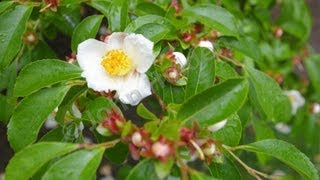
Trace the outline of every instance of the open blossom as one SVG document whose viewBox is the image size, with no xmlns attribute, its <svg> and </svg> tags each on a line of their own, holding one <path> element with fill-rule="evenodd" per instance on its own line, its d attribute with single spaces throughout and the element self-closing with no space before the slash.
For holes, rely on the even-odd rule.
<svg viewBox="0 0 320 180">
<path fill-rule="evenodd" d="M 80 66 L 83 70 L 82 77 L 86 78 L 88 87 L 100 92 L 117 91 L 117 94 L 121 102 L 127 104 L 136 105 L 145 97 L 151 95 L 150 83 L 148 78 L 145 73 L 153 63 L 155 59 L 153 52 L 153 43 L 140 34 L 130 34 L 119 32 L 110 34 L 105 43 L 94 39 L 89 39 L 79 44 L 77 58 Z"/>
<path fill-rule="evenodd" d="M 292 115 L 295 115 L 298 109 L 298 108 L 302 107 L 305 103 L 305 99 L 304 98 L 300 93 L 299 91 L 295 90 L 290 90 L 285 92 L 287 96 L 288 96 L 291 103 L 292 109 Z"/>
<path fill-rule="evenodd" d="M 187 60 L 185 56 L 180 52 L 173 52 L 173 53 L 175 60 L 176 64 L 178 64 L 182 67 L 180 68 L 184 68 L 186 66 L 187 62 Z"/>
</svg>

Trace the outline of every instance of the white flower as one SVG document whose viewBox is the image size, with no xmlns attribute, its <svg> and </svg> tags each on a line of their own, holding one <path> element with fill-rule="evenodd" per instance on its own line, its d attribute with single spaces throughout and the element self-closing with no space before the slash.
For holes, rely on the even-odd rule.
<svg viewBox="0 0 320 180">
<path fill-rule="evenodd" d="M 275 125 L 275 129 L 279 132 L 285 134 L 289 134 L 291 131 L 291 127 L 284 123 L 280 122 L 281 123 L 278 123 Z"/>
<path fill-rule="evenodd" d="M 316 114 L 319 113 L 320 113 L 320 104 L 318 103 L 313 103 L 312 108 L 312 113 Z"/>
<path fill-rule="evenodd" d="M 173 52 L 173 54 L 177 64 L 179 64 L 181 67 L 182 68 L 186 66 L 187 62 L 187 60 L 185 56 L 183 56 L 185 55 L 179 52 Z"/>
<path fill-rule="evenodd" d="M 211 132 L 215 132 L 221 129 L 226 125 L 227 121 L 227 119 L 224 120 L 209 126 L 208 127 L 207 129 Z"/>
<path fill-rule="evenodd" d="M 299 91 L 295 90 L 290 90 L 285 92 L 285 94 L 288 96 L 291 103 L 292 109 L 292 115 L 295 115 L 297 111 L 297 109 L 301 107 L 305 104 L 305 100 L 303 96 L 301 95 Z"/>
<path fill-rule="evenodd" d="M 136 105 L 145 97 L 151 94 L 150 82 L 146 75 L 144 74 L 151 66 L 155 58 L 153 54 L 153 43 L 140 34 L 130 34 L 119 32 L 117 32 L 112 34 L 108 37 L 106 42 L 101 42 L 94 39 L 89 39 L 79 44 L 77 58 L 80 66 L 83 70 L 82 77 L 86 78 L 87 83 L 89 88 L 99 92 L 116 90 L 119 96 L 120 101 L 126 104 Z"/>
<path fill-rule="evenodd" d="M 211 51 L 213 52 L 214 48 L 214 47 L 211 41 L 207 40 L 201 40 L 198 45 L 199 47 L 203 47 L 207 48 Z"/>
</svg>

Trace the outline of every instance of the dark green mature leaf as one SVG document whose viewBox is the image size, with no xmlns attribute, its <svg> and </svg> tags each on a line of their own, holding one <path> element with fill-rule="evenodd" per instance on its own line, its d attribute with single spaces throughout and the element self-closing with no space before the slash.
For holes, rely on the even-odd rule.
<svg viewBox="0 0 320 180">
<path fill-rule="evenodd" d="M 215 59 L 213 56 L 212 52 L 207 48 L 202 48 L 201 47 L 194 49 L 194 50 L 188 60 L 189 64 L 189 68 L 187 74 L 188 81 L 186 87 L 186 95 L 185 93 L 186 100 L 194 95 L 199 93 L 213 85 L 215 76 Z"/>
<path fill-rule="evenodd" d="M 52 21 L 51 21 L 59 31 L 71 37 L 73 32 L 76 27 L 80 22 L 81 19 L 80 10 L 81 7 L 80 4 L 74 4 L 71 6 L 61 6 L 59 7 L 57 12 L 50 12 L 50 17 Z"/>
<path fill-rule="evenodd" d="M 63 155 L 76 149 L 78 146 L 77 144 L 59 143 L 47 142 L 43 142 L 31 146 L 26 148 L 14 155 L 14 156 L 10 161 L 6 168 L 5 179 L 10 180 L 26 180 L 31 178 L 33 174 L 34 174 L 44 165 L 49 161 L 54 158 Z"/>
<path fill-rule="evenodd" d="M 175 39 L 176 37 L 176 29 L 168 19 L 160 16 L 154 15 L 147 15 L 138 18 L 133 21 L 126 27 L 125 32 L 137 32 L 141 33 L 147 37 L 151 38 L 156 42 L 160 40 L 167 39 Z M 158 32 L 155 28 L 159 28 Z M 159 29 L 160 31 L 162 33 L 159 33 Z M 152 31 L 150 32 L 147 31 Z"/>
<path fill-rule="evenodd" d="M 0 15 L 0 74 L 6 66 L 8 66 L 13 59 L 19 51 L 22 41 L 22 36 L 24 32 L 26 27 L 26 23 L 31 13 L 32 9 L 33 8 L 29 6 L 19 5 L 15 7 L 15 8 Z"/>
<path fill-rule="evenodd" d="M 310 14 L 307 6 L 304 0 L 294 0 L 296 1 L 288 0 L 283 0 L 281 6 L 281 12 L 278 21 L 280 27 L 290 34 L 304 41 L 308 40 L 310 33 L 312 25 L 312 22 Z"/>
<path fill-rule="evenodd" d="M 87 150 L 86 149 L 75 152 L 64 157 L 53 164 L 47 171 L 42 178 L 44 180 L 55 180 L 59 179 L 78 180 L 85 180 L 92 179 L 94 176 L 102 158 L 105 148 L 100 147 L 95 149 Z"/>
<path fill-rule="evenodd" d="M 8 125 L 8 139 L 12 148 L 16 151 L 18 151 L 24 147 L 34 142 L 37 138 L 38 133 L 43 123 L 51 112 L 60 104 L 70 87 L 66 86 L 59 86 L 61 87 L 56 87 L 44 89 L 33 94 L 23 99 L 14 111 L 12 116 Z"/>
<path fill-rule="evenodd" d="M 257 99 L 261 107 L 264 112 L 268 117 L 269 118 L 274 121 L 284 121 L 288 120 L 291 116 L 291 107 L 290 102 L 288 98 L 283 92 L 277 83 L 271 78 L 262 72 L 255 69 L 254 68 L 246 67 L 246 69 L 249 75 L 250 82 L 253 88 L 249 90 L 253 90 L 255 92 L 251 92 L 250 95 Z"/>
<path fill-rule="evenodd" d="M 64 142 L 64 135 L 65 137 L 64 127 L 58 127 L 54 129 L 53 129 L 46 134 L 42 137 L 41 138 L 39 141 L 39 142 L 43 141 L 44 142 Z"/>
<path fill-rule="evenodd" d="M 231 146 L 235 146 L 238 145 L 241 139 L 242 133 L 242 127 L 240 119 L 238 115 L 236 114 L 235 114 L 228 118 L 227 117 L 227 122 L 225 126 L 223 128 L 212 134 L 212 137 L 219 140 L 224 144 Z"/>
<path fill-rule="evenodd" d="M 217 30 L 223 35 L 235 36 L 237 37 L 238 35 L 235 18 L 232 14 L 222 7 L 211 4 L 200 4 L 202 5 L 191 6 L 187 8 L 183 11 L 183 14 L 193 19 L 193 18 L 200 22 L 209 27 Z"/>
<path fill-rule="evenodd" d="M 77 66 L 60 60 L 56 60 L 52 59 L 53 60 L 43 60 L 34 62 L 27 65 L 20 73 L 17 79 L 15 87 L 14 96 L 26 96 L 44 87 L 52 85 L 56 83 L 81 77 L 81 69 Z"/>
<path fill-rule="evenodd" d="M 136 179 L 143 180 L 158 179 L 157 174 L 156 176 L 155 168 L 151 160 L 150 159 L 146 159 L 140 162 L 132 169 L 130 173 L 126 178 L 126 180 L 138 180 Z"/>
<path fill-rule="evenodd" d="M 312 84 L 317 92 L 320 94 L 320 73 L 319 69 L 320 65 L 320 55 L 315 55 L 310 57 L 304 61 L 305 67 L 306 65 L 307 72 L 312 83 Z"/>
<path fill-rule="evenodd" d="M 278 159 L 291 167 L 308 179 L 310 179 L 314 180 L 319 179 L 319 177 L 317 171 L 314 166 L 310 161 L 308 157 L 306 156 L 295 147 L 292 145 L 286 142 L 279 140 L 274 139 L 270 139 L 268 140 L 264 140 L 245 145 L 239 147 L 238 149 L 241 149 L 258 153 L 260 153 L 272 156 Z"/>
<path fill-rule="evenodd" d="M 193 171 L 190 172 L 190 180 L 214 180 L 217 178 L 211 177 L 201 172 L 193 170 Z"/>
<path fill-rule="evenodd" d="M 240 172 L 239 172 L 238 168 L 234 163 L 228 156 L 224 156 L 224 158 L 223 163 L 213 163 L 209 165 L 209 167 L 210 171 L 213 176 L 213 177 L 221 179 L 234 179 L 239 180 L 243 179 Z"/>
<path fill-rule="evenodd" d="M 217 60 L 216 63 L 216 70 L 215 72 L 217 77 L 222 78 L 222 80 L 224 80 L 237 77 L 239 76 L 233 67 L 231 66 L 226 62 L 221 60 Z"/>
<path fill-rule="evenodd" d="M 90 0 L 92 1 L 88 2 L 88 4 L 99 11 L 106 17 L 108 17 L 108 7 L 110 7 L 111 2 L 108 0 Z"/>
<path fill-rule="evenodd" d="M 231 79 L 227 80 L 220 84 L 212 87 L 194 96 L 185 102 L 181 107 L 177 115 L 177 119 L 184 122 L 189 122 L 195 120 L 202 124 L 209 125 L 222 120 L 228 117 L 240 109 L 247 97 L 248 89 L 248 84 L 246 79 L 239 78 L 237 79 Z"/>
<path fill-rule="evenodd" d="M 79 4 L 88 0 L 59 0 L 59 6 L 63 6 L 73 4 Z"/>
<path fill-rule="evenodd" d="M 4 95 L 0 94 L 0 122 L 2 122 L 7 123 L 10 118 L 10 116 L 11 116 L 15 106 L 16 102 L 16 98 L 7 96 L 2 96 Z"/>
<path fill-rule="evenodd" d="M 118 111 L 118 113 L 122 113 L 121 112 L 117 106 L 115 105 L 113 101 L 104 97 L 98 97 L 87 105 L 86 109 L 83 114 L 83 117 L 92 121 L 99 122 L 104 119 L 106 118 L 106 112 L 109 110 L 114 109 Z"/>
<path fill-rule="evenodd" d="M 85 40 L 89 39 L 90 38 L 95 38 L 98 31 L 103 18 L 103 16 L 101 15 L 93 15 L 87 17 L 80 23 L 78 25 L 75 29 L 73 33 L 72 38 L 71 45 L 72 51 L 76 52 L 78 44 L 79 44 Z"/>
<path fill-rule="evenodd" d="M 112 1 L 112 2 L 109 7 L 107 16 L 109 25 L 109 29 L 113 32 L 122 31 L 124 30 L 128 22 L 128 4 L 129 4 L 128 0 L 119 0 L 115 1 Z"/>
<path fill-rule="evenodd" d="M 151 14 L 162 16 L 164 16 L 166 13 L 166 11 L 156 4 L 149 2 L 144 2 L 140 3 L 136 6 L 135 11 L 139 16 Z"/>
<path fill-rule="evenodd" d="M 3 12 L 13 4 L 13 1 L 2 1 L 4 2 L 0 2 L 0 14 Z"/>
<path fill-rule="evenodd" d="M 105 156 L 108 160 L 110 163 L 115 164 L 120 164 L 124 163 L 128 156 L 129 152 L 129 150 L 128 145 L 121 142 L 119 143 L 118 143 L 113 147 L 112 148 L 108 148 L 105 152 Z"/>
</svg>

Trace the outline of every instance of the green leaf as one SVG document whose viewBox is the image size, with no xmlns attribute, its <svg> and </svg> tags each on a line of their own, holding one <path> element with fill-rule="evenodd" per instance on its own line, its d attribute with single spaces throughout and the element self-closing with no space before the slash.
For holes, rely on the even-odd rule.
<svg viewBox="0 0 320 180">
<path fill-rule="evenodd" d="M 209 165 L 209 167 L 210 171 L 213 176 L 213 177 L 221 179 L 235 179 L 239 180 L 243 179 L 240 173 L 238 168 L 234 163 L 228 156 L 224 156 L 224 158 L 223 163 L 213 163 Z"/>
<path fill-rule="evenodd" d="M 150 37 L 154 39 L 151 40 L 158 41 L 162 39 L 175 39 L 176 37 L 176 29 L 168 19 L 160 16 L 154 15 L 145 15 L 147 16 L 143 16 L 139 17 L 133 21 L 128 25 L 124 31 L 127 32 L 131 33 L 135 32 L 139 32 L 146 36 L 150 38 Z M 152 32 L 144 32 L 147 30 L 152 30 Z M 156 28 L 159 28 L 161 35 L 158 30 L 156 32 Z"/>
<path fill-rule="evenodd" d="M 233 67 L 228 64 L 227 62 L 219 60 L 216 60 L 216 76 L 218 76 L 218 77 L 223 79 L 224 80 L 237 77 L 239 76 Z"/>
<path fill-rule="evenodd" d="M 225 126 L 221 129 L 216 132 L 215 131 L 212 135 L 213 138 L 217 139 L 222 142 L 222 143 L 230 146 L 234 146 L 238 145 L 241 139 L 242 133 L 242 127 L 240 119 L 238 115 L 236 114 L 235 114 L 228 118 L 227 117 L 227 122 Z"/>
<path fill-rule="evenodd" d="M 100 148 L 95 149 L 87 150 L 86 149 L 75 152 L 64 157 L 60 159 L 51 166 L 47 171 L 42 178 L 44 180 L 68 179 L 69 180 L 85 180 L 92 179 L 94 176 L 102 158 L 105 148 Z"/>
<path fill-rule="evenodd" d="M 108 148 L 105 153 L 105 157 L 107 158 L 110 163 L 115 164 L 120 164 L 124 163 L 128 156 L 129 152 L 128 145 L 121 142 L 119 143 L 118 143 L 113 147 L 112 148 Z"/>
<path fill-rule="evenodd" d="M 90 38 L 95 38 L 98 31 L 103 18 L 103 16 L 101 15 L 94 15 L 86 17 L 81 23 L 78 24 L 73 33 L 72 38 L 71 45 L 72 51 L 76 52 L 78 44 Z"/>
<path fill-rule="evenodd" d="M 15 106 L 16 102 L 16 98 L 11 97 L 7 96 L 2 96 L 4 95 L 0 94 L 0 122 L 2 122 L 7 123 L 11 116 Z"/>
<path fill-rule="evenodd" d="M 127 180 L 138 180 L 136 179 L 143 180 L 158 179 L 157 174 L 156 174 L 154 166 L 151 160 L 149 159 L 145 159 L 137 164 L 130 172 L 126 179 Z"/>
<path fill-rule="evenodd" d="M 137 114 L 141 117 L 147 120 L 156 120 L 158 119 L 156 115 L 154 114 L 149 110 L 141 103 L 140 103 L 137 108 Z"/>
<path fill-rule="evenodd" d="M 320 178 L 319 177 L 317 171 L 314 166 L 310 161 L 309 158 L 292 145 L 286 142 L 279 140 L 274 139 L 270 139 L 268 140 L 264 140 L 252 143 L 247 145 L 240 146 L 236 149 L 241 149 L 258 153 L 260 153 L 272 156 L 278 159 L 288 165 L 306 178 L 315 180 Z"/>
<path fill-rule="evenodd" d="M 31 63 L 26 66 L 20 73 L 17 79 L 15 87 L 14 96 L 26 96 L 44 87 L 52 85 L 56 83 L 81 77 L 81 70 L 78 66 L 59 60 L 49 59 L 47 60 L 42 60 Z"/>
<path fill-rule="evenodd" d="M 189 68 L 187 72 L 187 76 L 188 80 L 186 87 L 186 93 L 185 95 L 186 99 L 187 99 L 195 95 L 212 86 L 214 82 L 215 74 L 215 59 L 213 56 L 212 52 L 207 48 L 202 48 L 201 47 L 194 49 L 194 50 L 191 55 L 188 59 L 189 64 Z"/>
<path fill-rule="evenodd" d="M 283 92 L 277 83 L 271 78 L 262 72 L 255 69 L 247 66 L 245 70 L 249 73 L 250 84 L 253 88 L 250 88 L 250 95 L 257 99 L 262 109 L 267 116 L 269 118 L 274 121 L 284 121 L 288 120 L 291 116 L 291 107 L 289 99 Z"/>
<path fill-rule="evenodd" d="M 42 142 L 28 147 L 24 149 L 16 154 L 14 156 L 10 161 L 6 168 L 5 179 L 10 180 L 26 180 L 31 178 L 33 174 L 34 174 L 44 165 L 49 161 L 54 158 L 63 155 L 76 149 L 78 146 L 77 144 L 59 143 L 46 142 Z"/>
<path fill-rule="evenodd" d="M 0 2 L 0 14 L 10 7 L 13 3 L 13 1 L 2 1 L 4 2 Z"/>
<path fill-rule="evenodd" d="M 222 120 L 228 117 L 236 112 L 242 106 L 245 101 L 247 97 L 248 89 L 248 84 L 246 79 L 239 78 L 237 79 L 231 79 L 227 80 L 222 83 L 212 87 L 194 96 L 185 102 L 181 107 L 177 115 L 177 119 L 184 122 L 189 122 L 193 120 L 197 121 L 202 124 L 206 125 L 210 125 L 214 123 Z"/>
<path fill-rule="evenodd" d="M 86 1 L 87 0 L 59 0 L 59 6 L 64 6 L 72 4 L 79 4 Z"/>
<path fill-rule="evenodd" d="M 108 7 L 110 7 L 111 2 L 108 0 L 92 0 L 88 2 L 88 4 L 99 11 L 103 14 L 104 14 L 105 17 L 108 17 L 109 12 L 108 11 Z"/>
<path fill-rule="evenodd" d="M 216 178 L 211 177 L 201 172 L 194 170 L 190 172 L 190 180 L 215 180 Z"/>
<path fill-rule="evenodd" d="M 92 121 L 99 122 L 104 119 L 106 118 L 106 112 L 114 108 L 121 114 L 121 112 L 117 106 L 113 103 L 113 101 L 104 97 L 99 97 L 97 98 L 91 102 L 90 102 L 86 108 L 86 109 L 83 114 L 83 117 Z"/>
<path fill-rule="evenodd" d="M 42 137 L 41 138 L 39 141 L 39 142 L 43 141 L 44 142 L 64 142 L 65 131 L 64 133 L 64 127 L 58 127 L 54 129 L 53 129 L 46 134 Z"/>
<path fill-rule="evenodd" d="M 112 32 L 123 31 L 125 28 L 128 22 L 128 0 L 116 0 L 118 1 L 114 1 L 110 4 L 107 17 L 108 18 L 109 28 L 111 31 Z"/>
<path fill-rule="evenodd" d="M 183 11 L 183 14 L 188 17 L 193 18 L 205 25 L 209 27 L 217 30 L 223 35 L 233 36 L 237 37 L 238 36 L 238 32 L 237 30 L 235 17 L 228 11 L 222 7 L 210 4 L 202 4 L 200 5 L 190 6 Z"/>
<path fill-rule="evenodd" d="M 23 99 L 14 111 L 12 116 L 8 125 L 8 139 L 12 148 L 16 151 L 18 151 L 24 147 L 32 143 L 37 139 L 38 133 L 43 123 L 51 112 L 60 104 L 69 89 L 69 86 L 59 86 L 61 87 L 56 87 L 44 89 L 33 94 Z"/>
<path fill-rule="evenodd" d="M 13 59 L 19 51 L 22 41 L 22 36 L 25 30 L 27 21 L 28 20 L 32 10 L 32 7 L 29 6 L 19 5 L 15 7 L 15 8 L 0 15 L 0 70 L 0 74 L 6 66 L 8 66 Z"/>
<path fill-rule="evenodd" d="M 135 11 L 139 16 L 147 15 L 151 14 L 160 16 L 164 16 L 166 13 L 166 11 L 156 4 L 148 2 L 143 2 L 141 3 L 140 3 L 136 6 Z"/>
<path fill-rule="evenodd" d="M 320 74 L 319 70 L 320 64 L 320 55 L 315 55 L 308 58 L 304 61 L 303 61 L 306 67 L 307 71 L 307 72 L 312 83 L 312 87 L 313 85 L 318 94 L 320 94 Z"/>
</svg>

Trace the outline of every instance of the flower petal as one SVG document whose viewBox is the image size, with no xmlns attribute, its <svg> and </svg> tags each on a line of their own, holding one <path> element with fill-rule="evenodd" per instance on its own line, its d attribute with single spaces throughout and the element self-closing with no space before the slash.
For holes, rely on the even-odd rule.
<svg viewBox="0 0 320 180">
<path fill-rule="evenodd" d="M 152 42 L 144 37 L 143 35 L 139 34 L 131 34 L 127 36 L 126 36 L 124 40 L 124 51 L 131 57 L 133 61 L 136 66 L 136 70 L 141 73 L 144 73 L 149 69 L 153 62 L 154 62 L 155 58 L 153 54 L 153 42 Z"/>
<path fill-rule="evenodd" d="M 128 34 L 123 32 L 115 32 L 113 33 L 109 36 L 108 37 L 106 41 L 107 45 L 108 45 L 109 49 L 123 49 L 124 40 Z"/>
<path fill-rule="evenodd" d="M 125 104 L 136 105 L 144 98 L 150 95 L 151 95 L 151 90 L 150 83 L 148 78 L 145 74 L 135 73 L 131 73 L 123 83 L 121 88 L 118 89 L 117 92 L 119 96 L 120 101 Z"/>
<path fill-rule="evenodd" d="M 177 64 L 179 64 L 183 69 L 185 67 L 187 63 L 187 60 L 185 56 L 183 56 L 185 55 L 179 52 L 173 52 L 173 54 L 175 58 Z"/>
<path fill-rule="evenodd" d="M 94 39 L 89 39 L 79 44 L 78 49 L 77 59 L 81 68 L 84 70 L 82 74 L 82 77 L 86 78 L 87 83 L 89 88 L 92 88 L 93 90 L 102 92 L 103 91 L 114 90 L 118 88 L 118 86 L 115 81 L 117 80 L 107 74 L 105 70 L 100 64 L 102 60 L 102 56 L 105 54 L 108 49 L 107 44 L 96 40 Z"/>
</svg>

